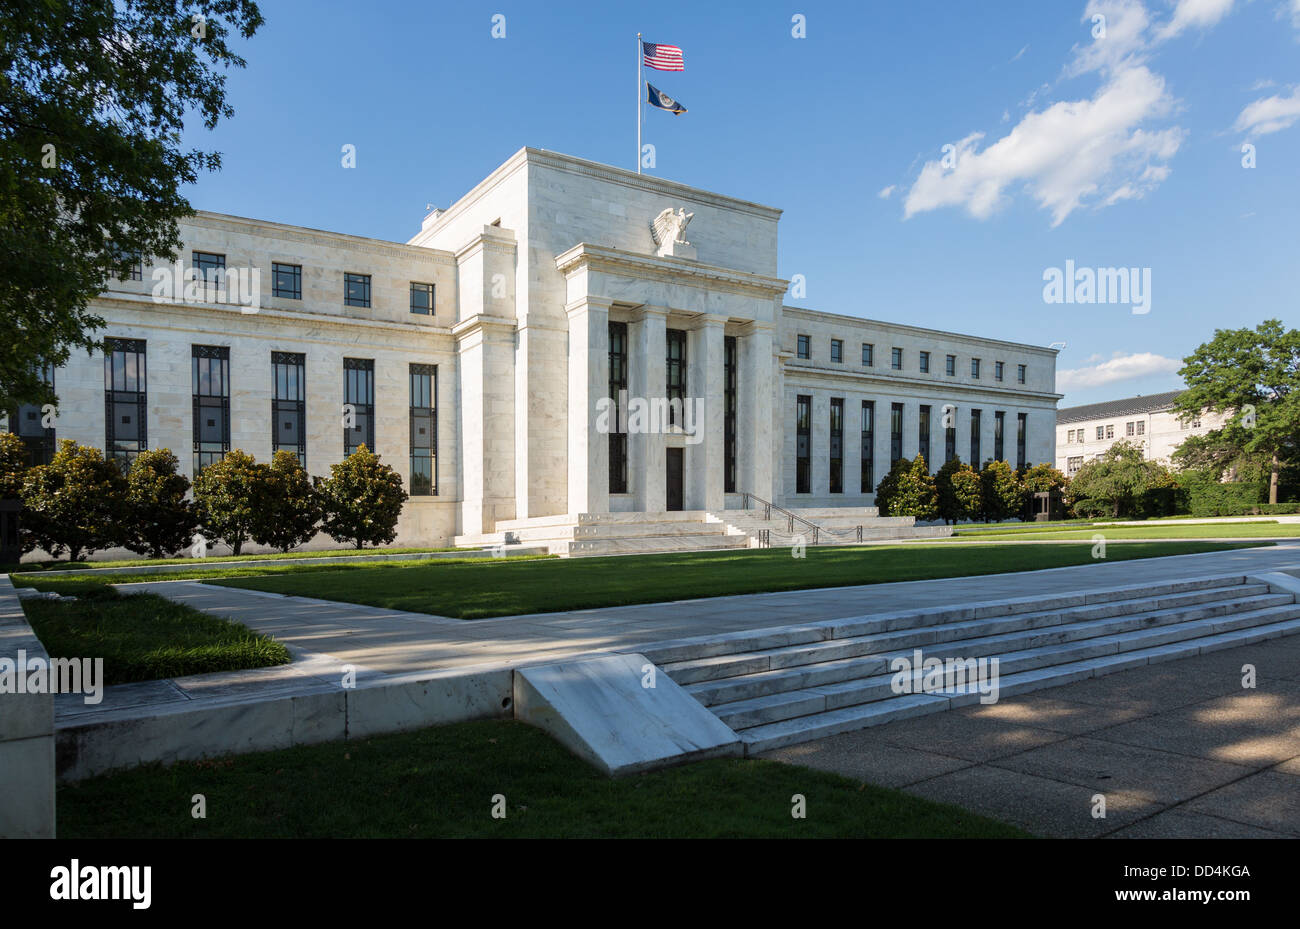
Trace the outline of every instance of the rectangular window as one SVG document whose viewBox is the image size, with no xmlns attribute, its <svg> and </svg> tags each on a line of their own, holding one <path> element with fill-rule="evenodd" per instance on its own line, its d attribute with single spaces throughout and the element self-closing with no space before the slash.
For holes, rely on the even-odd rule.
<svg viewBox="0 0 1300 929">
<path fill-rule="evenodd" d="M 200 280 L 204 282 L 205 287 L 218 287 L 225 284 L 226 255 L 222 254 L 193 251 L 192 256 L 193 267 L 198 273 Z"/>
<path fill-rule="evenodd" d="M 927 351 L 923 351 L 919 353 L 919 369 L 921 373 L 929 373 L 930 369 L 930 353 Z"/>
<path fill-rule="evenodd" d="M 273 273 L 272 280 L 274 297 L 290 299 L 302 299 L 302 265 L 286 264 L 274 262 L 272 266 Z"/>
<path fill-rule="evenodd" d="M 737 450 L 738 368 L 737 339 L 733 336 L 724 336 L 724 493 L 736 493 L 737 481 Z"/>
<path fill-rule="evenodd" d="M 1004 380 L 1004 363 L 1001 361 L 996 361 L 994 375 L 996 381 L 1000 382 Z"/>
<path fill-rule="evenodd" d="M 106 453 L 126 468 L 147 446 L 146 342 L 142 340 L 107 338 L 105 344 Z"/>
<path fill-rule="evenodd" d="M 892 403 L 891 408 L 890 424 L 891 432 L 891 446 L 890 459 L 891 467 L 903 456 L 902 447 L 903 403 Z"/>
<path fill-rule="evenodd" d="M 628 355 L 628 328 L 625 322 L 610 322 L 608 326 L 609 334 L 609 395 L 614 415 L 609 425 L 609 494 L 628 493 L 627 451 L 628 447 L 626 412 L 622 405 L 628 385 L 627 359 Z"/>
<path fill-rule="evenodd" d="M 956 356 L 951 354 L 946 355 L 945 372 L 947 376 L 955 376 L 956 362 Z"/>
<path fill-rule="evenodd" d="M 874 475 L 874 418 L 875 406 L 874 401 L 864 400 L 862 404 L 861 451 L 861 493 L 866 494 L 873 493 L 875 488 Z"/>
<path fill-rule="evenodd" d="M 972 466 L 978 470 L 981 466 L 982 457 L 981 442 L 981 420 L 982 410 L 972 408 L 970 420 L 970 457 Z"/>
<path fill-rule="evenodd" d="M 1022 412 L 1017 414 L 1017 469 L 1025 469 L 1027 462 L 1027 413 Z"/>
<path fill-rule="evenodd" d="M 272 420 L 272 451 L 287 450 L 295 453 L 301 465 L 306 469 L 305 388 L 305 354 L 299 353 L 272 351 L 271 356 L 273 379 Z"/>
<path fill-rule="evenodd" d="M 956 438 L 956 429 L 957 407 L 948 405 L 944 407 L 945 427 L 945 462 L 957 457 Z"/>
<path fill-rule="evenodd" d="M 669 425 L 678 425 L 677 418 L 684 405 L 686 398 L 687 346 L 687 334 L 685 330 L 667 329 L 666 334 L 667 357 L 666 362 L 666 380 L 669 415 Z"/>
<path fill-rule="evenodd" d="M 1075 430 L 1068 430 L 1067 439 L 1067 443 L 1074 443 Z"/>
<path fill-rule="evenodd" d="M 366 274 L 344 273 L 345 287 L 344 303 L 348 306 L 367 308 L 371 306 L 371 276 Z"/>
<path fill-rule="evenodd" d="M 806 494 L 811 492 L 811 413 L 812 397 L 800 394 L 796 399 L 796 493 Z"/>
<path fill-rule="evenodd" d="M 842 340 L 832 339 L 830 347 L 831 363 L 843 363 L 843 344 Z"/>
<path fill-rule="evenodd" d="M 802 359 L 806 359 L 810 358 L 810 340 L 809 336 L 801 334 L 797 336 L 797 358 Z"/>
<path fill-rule="evenodd" d="M 1126 422 L 1126 436 L 1134 436 L 1136 431 L 1136 423 L 1132 421 Z"/>
<path fill-rule="evenodd" d="M 1145 429 L 1145 421 L 1138 421 L 1136 424 L 1136 435 L 1144 435 Z"/>
<path fill-rule="evenodd" d="M 44 427 L 44 413 L 41 404 L 20 404 L 9 416 L 9 431 L 19 436 L 27 450 L 27 463 L 31 466 L 44 465 L 50 463 L 56 449 L 55 429 Z M 40 379 L 52 390 L 54 386 L 54 365 L 44 365 L 39 368 Z"/>
<path fill-rule="evenodd" d="M 980 358 L 971 358 L 971 377 L 977 380 L 980 376 Z"/>
<path fill-rule="evenodd" d="M 873 344 L 867 343 L 862 343 L 862 365 L 869 367 L 873 366 L 873 362 L 874 348 Z"/>
<path fill-rule="evenodd" d="M 999 461 L 1005 461 L 1004 448 L 1005 411 L 995 411 L 994 418 L 994 460 Z"/>
<path fill-rule="evenodd" d="M 1114 439 L 1114 428 L 1113 424 L 1107 424 L 1105 428 L 1105 439 Z"/>
<path fill-rule="evenodd" d="M 1070 476 L 1076 473 L 1081 469 L 1083 462 L 1083 456 L 1069 457 L 1067 463 L 1067 472 Z"/>
<path fill-rule="evenodd" d="M 894 370 L 902 370 L 903 354 L 903 349 L 896 347 L 891 349 L 891 368 Z"/>
<path fill-rule="evenodd" d="M 1104 439 L 1105 435 L 1104 428 L 1103 426 L 1096 426 L 1096 439 L 1100 440 Z"/>
<path fill-rule="evenodd" d="M 344 456 L 351 455 L 363 444 L 374 453 L 374 359 L 343 358 L 343 360 L 344 371 Z"/>
<path fill-rule="evenodd" d="M 222 460 L 230 448 L 230 348 L 223 346 L 192 345 L 192 386 L 194 475 L 198 474 L 204 467 Z"/>
<path fill-rule="evenodd" d="M 415 496 L 432 496 L 438 493 L 436 475 L 437 447 L 437 365 L 409 364 L 410 398 L 410 495 Z"/>
<path fill-rule="evenodd" d="M 410 287 L 410 313 L 421 315 L 435 315 L 434 292 L 434 285 L 430 283 L 411 282 Z"/>
<path fill-rule="evenodd" d="M 132 253 L 126 250 L 119 250 L 119 260 L 131 260 L 132 264 L 127 272 L 126 276 L 119 279 L 125 281 L 141 281 L 143 277 L 143 264 L 142 257 L 137 253 Z"/>
<path fill-rule="evenodd" d="M 931 405 L 920 405 L 919 412 L 918 447 L 919 453 L 929 466 L 931 462 L 930 442 L 931 432 Z"/>
<path fill-rule="evenodd" d="M 843 442 L 844 400 L 840 398 L 831 398 L 830 402 L 829 441 L 829 492 L 833 494 L 843 493 Z"/>
<path fill-rule="evenodd" d="M 1026 383 L 1026 365 L 1020 363 L 1017 367 L 1017 382 L 1022 385 Z"/>
</svg>

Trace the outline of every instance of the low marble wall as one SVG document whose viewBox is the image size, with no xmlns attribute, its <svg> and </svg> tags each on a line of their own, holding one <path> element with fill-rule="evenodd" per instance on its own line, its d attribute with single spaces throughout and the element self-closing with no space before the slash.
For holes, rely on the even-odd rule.
<svg viewBox="0 0 1300 929">
<path fill-rule="evenodd" d="M 22 693 L 0 692 L 0 838 L 53 838 L 55 834 L 55 749 L 53 696 L 48 693 Z M 19 600 L 6 574 L 0 576 L 0 673 L 9 673 L 6 689 L 14 683 L 14 667 L 20 658 L 48 660 L 48 655 L 27 621 Z"/>
</svg>

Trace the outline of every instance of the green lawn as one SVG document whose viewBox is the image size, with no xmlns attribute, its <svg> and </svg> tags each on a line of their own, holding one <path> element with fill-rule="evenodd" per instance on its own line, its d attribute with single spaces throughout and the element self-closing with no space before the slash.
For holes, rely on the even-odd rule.
<svg viewBox="0 0 1300 929">
<path fill-rule="evenodd" d="M 277 553 L 230 555 L 212 555 L 205 559 L 185 557 L 156 559 L 134 559 L 91 561 L 47 561 L 0 564 L 0 573 L 60 571 L 91 571 L 107 568 L 112 568 L 188 564 L 202 565 L 206 562 L 251 562 L 295 560 L 328 557 L 345 557 L 413 553 L 433 553 L 458 551 L 454 548 L 395 547 L 378 549 L 374 548 L 359 550 L 352 548 Z"/>
<path fill-rule="evenodd" d="M 92 592 L 89 598 L 73 601 L 24 600 L 23 608 L 36 634 L 51 657 L 104 658 L 104 684 L 110 685 L 217 671 L 240 670 L 288 663 L 292 658 L 284 645 L 234 622 L 212 616 L 152 594 L 118 596 L 111 588 Z"/>
<path fill-rule="evenodd" d="M 853 837 L 1014 838 L 1028 835 L 1018 829 L 959 809 L 831 774 L 774 762 L 733 759 L 709 761 L 613 780 L 574 757 L 540 730 L 510 720 L 459 724 L 407 733 L 163 767 L 155 764 L 57 789 L 59 838 L 290 837 Z M 207 818 L 192 818 L 193 795 L 206 797 Z M 791 817 L 794 794 L 805 796 L 806 819 Z M 504 795 L 506 818 L 492 818 L 493 796 Z"/>
<path fill-rule="evenodd" d="M 348 602 L 469 619 L 740 594 L 1002 573 L 1093 563 L 1091 544 L 964 546 L 936 543 L 859 547 L 808 547 L 805 558 L 793 558 L 790 549 L 749 550 L 590 558 L 377 565 L 212 581 L 221 585 Z M 1242 548 L 1236 543 L 1151 543 L 1110 547 L 1106 558 L 1111 561 Z"/>
<path fill-rule="evenodd" d="M 1094 525 L 1079 530 L 1020 528 L 1009 527 L 1002 530 L 964 531 L 955 536 L 964 539 L 1012 540 L 1027 539 L 1043 541 L 1086 540 L 1099 533 L 1109 540 L 1144 539 L 1158 540 L 1162 539 L 1255 538 L 1300 538 L 1300 524 L 1279 524 L 1275 522 L 1254 522 L 1250 523 L 1232 523 L 1171 525 L 1167 523 L 1150 524 Z"/>
</svg>

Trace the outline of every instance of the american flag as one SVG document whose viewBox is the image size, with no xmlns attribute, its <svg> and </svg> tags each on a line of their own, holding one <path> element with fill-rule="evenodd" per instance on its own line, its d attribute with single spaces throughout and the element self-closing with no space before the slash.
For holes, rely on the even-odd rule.
<svg viewBox="0 0 1300 929">
<path fill-rule="evenodd" d="M 643 58 L 645 66 L 664 71 L 684 71 L 683 53 L 681 49 L 675 45 L 648 43 L 643 41 Z"/>
</svg>

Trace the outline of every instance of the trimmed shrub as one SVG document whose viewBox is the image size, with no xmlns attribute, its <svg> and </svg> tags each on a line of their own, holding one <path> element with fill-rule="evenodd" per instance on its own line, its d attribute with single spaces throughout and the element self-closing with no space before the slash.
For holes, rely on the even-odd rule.
<svg viewBox="0 0 1300 929">
<path fill-rule="evenodd" d="M 1022 515 L 1025 507 L 1024 489 L 1007 461 L 988 461 L 979 474 L 981 514 L 984 520 L 998 522 Z"/>
<path fill-rule="evenodd" d="M 189 545 L 198 523 L 195 507 L 186 497 L 191 483 L 179 470 L 179 460 L 167 448 L 144 451 L 133 461 L 127 474 L 124 543 L 131 551 L 154 558 L 161 558 L 173 555 Z"/>
<path fill-rule="evenodd" d="M 404 489 L 401 477 L 363 444 L 342 462 L 331 466 L 331 476 L 327 479 L 315 479 L 322 511 L 322 529 L 336 541 L 348 541 L 360 550 L 367 544 L 377 545 L 391 543 L 395 537 L 397 522 L 408 496 Z"/>
<path fill-rule="evenodd" d="M 972 520 L 978 517 L 981 505 L 981 482 L 978 474 L 968 465 L 955 457 L 946 461 L 935 476 L 938 509 L 939 517 L 950 523 Z"/>
<path fill-rule="evenodd" d="M 57 559 L 67 550 L 70 561 L 78 561 L 84 556 L 124 542 L 126 480 L 116 462 L 104 459 L 100 451 L 65 439 L 59 443 L 59 447 L 49 464 L 31 468 L 25 478 L 22 495 L 26 510 L 23 516 L 24 550 L 41 547 Z"/>
<path fill-rule="evenodd" d="M 924 457 L 918 454 L 913 460 L 899 459 L 878 488 L 876 500 L 882 515 L 900 517 L 911 516 L 920 521 L 934 520 L 939 517 L 938 500 L 935 479 L 930 475 Z M 880 488 L 885 488 L 883 504 Z"/>
<path fill-rule="evenodd" d="M 0 499 L 21 499 L 23 484 L 29 468 L 29 459 L 27 446 L 18 435 L 4 431 L 0 436 Z"/>
<path fill-rule="evenodd" d="M 262 509 L 267 503 L 268 469 L 245 452 L 235 449 L 228 452 L 221 461 L 209 465 L 201 470 L 194 480 L 194 496 L 198 511 L 200 529 L 209 542 L 224 541 L 236 555 L 241 553 L 243 545 L 252 538 L 253 528 Z"/>
<path fill-rule="evenodd" d="M 321 515 L 321 506 L 311 480 L 301 465 L 296 454 L 283 449 L 276 452 L 265 474 L 267 483 L 265 504 L 255 515 L 251 531 L 254 542 L 286 552 L 308 541 L 316 534 Z"/>
</svg>

